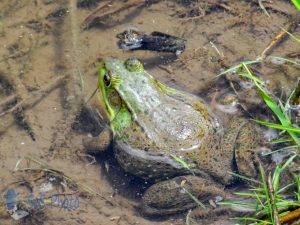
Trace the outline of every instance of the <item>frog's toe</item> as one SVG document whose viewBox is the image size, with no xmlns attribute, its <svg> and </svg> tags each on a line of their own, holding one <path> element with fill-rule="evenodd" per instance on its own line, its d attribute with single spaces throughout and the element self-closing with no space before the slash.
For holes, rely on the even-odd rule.
<svg viewBox="0 0 300 225">
<path fill-rule="evenodd" d="M 112 140 L 112 133 L 111 129 L 107 128 L 103 128 L 105 129 L 96 137 L 87 137 L 83 138 L 83 145 L 86 150 L 87 153 L 90 154 L 95 154 L 103 152 L 107 150 Z"/>
<path fill-rule="evenodd" d="M 143 197 L 143 213 L 151 215 L 163 215 L 175 213 L 193 208 L 197 206 L 197 202 L 196 198 L 202 203 L 204 204 L 208 202 L 208 200 L 214 200 L 218 196 L 225 198 L 225 193 L 222 188 L 219 187 L 215 184 L 204 179 L 199 177 L 193 176 L 180 176 L 169 180 L 160 182 L 155 184 L 148 189 L 145 193 Z"/>
</svg>

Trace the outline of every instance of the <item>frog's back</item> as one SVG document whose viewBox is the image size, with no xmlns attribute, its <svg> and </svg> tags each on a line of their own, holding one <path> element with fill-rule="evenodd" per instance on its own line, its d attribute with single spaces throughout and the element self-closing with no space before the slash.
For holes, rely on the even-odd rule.
<svg viewBox="0 0 300 225">
<path fill-rule="evenodd" d="M 173 156 L 180 157 L 187 162 L 191 164 L 197 164 L 196 167 L 200 167 L 199 162 L 204 164 L 207 161 L 204 155 L 208 147 L 219 142 L 219 131 L 221 128 L 218 122 L 205 103 L 202 99 L 187 93 L 167 87 L 156 80 L 145 71 L 132 72 L 127 69 L 121 61 L 110 61 L 111 74 L 118 74 L 118 79 L 123 80 L 116 88 L 117 92 L 123 100 L 132 117 L 133 121 L 130 125 L 116 134 L 115 147 L 116 156 L 122 167 L 132 173 L 145 178 L 145 176 L 163 176 L 165 172 L 168 176 L 174 175 L 183 171 L 182 165 L 174 160 Z M 146 171 L 145 167 L 150 167 L 153 171 Z"/>
<path fill-rule="evenodd" d="M 126 129 L 123 133 L 129 134 L 133 132 L 134 134 L 131 140 L 127 140 L 132 146 L 136 146 L 136 137 L 140 137 L 142 132 L 146 137 L 147 142 L 151 142 L 154 147 L 151 151 L 165 152 L 169 154 L 171 150 L 178 151 L 186 151 L 199 148 L 205 139 L 215 133 L 219 125 L 217 121 L 206 105 L 203 100 L 192 95 L 181 91 L 169 88 L 165 86 L 155 79 L 145 71 L 133 73 L 128 71 L 120 63 L 118 70 L 124 71 L 121 76 L 122 81 L 120 85 L 117 89 L 122 99 L 126 99 L 126 104 L 131 113 L 136 124 Z M 139 135 L 134 132 L 138 126 Z"/>
</svg>

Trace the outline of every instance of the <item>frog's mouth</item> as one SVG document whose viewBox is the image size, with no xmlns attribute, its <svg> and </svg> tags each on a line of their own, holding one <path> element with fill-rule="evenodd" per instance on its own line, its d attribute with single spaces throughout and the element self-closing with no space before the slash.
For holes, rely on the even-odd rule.
<svg viewBox="0 0 300 225">
<path fill-rule="evenodd" d="M 108 95 L 108 89 L 111 85 L 110 83 L 110 79 L 107 68 L 106 67 L 104 62 L 101 62 L 99 66 L 98 73 L 98 91 L 102 93 L 101 94 L 102 96 L 100 97 L 104 102 L 106 110 L 107 115 L 110 121 L 112 121 L 115 117 L 115 112 L 111 106 L 109 102 Z"/>
</svg>

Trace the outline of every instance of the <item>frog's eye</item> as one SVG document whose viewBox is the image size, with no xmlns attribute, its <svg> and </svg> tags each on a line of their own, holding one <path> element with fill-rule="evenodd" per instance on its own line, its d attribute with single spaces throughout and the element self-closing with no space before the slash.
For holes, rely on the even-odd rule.
<svg viewBox="0 0 300 225">
<path fill-rule="evenodd" d="M 125 61 L 125 66 L 128 71 L 133 72 L 143 72 L 144 70 L 143 64 L 137 59 L 135 58 L 130 58 Z"/>
<path fill-rule="evenodd" d="M 106 75 L 105 73 L 103 80 L 104 78 L 104 83 L 108 88 L 110 86 L 111 82 L 110 76 L 106 73 Z"/>
</svg>

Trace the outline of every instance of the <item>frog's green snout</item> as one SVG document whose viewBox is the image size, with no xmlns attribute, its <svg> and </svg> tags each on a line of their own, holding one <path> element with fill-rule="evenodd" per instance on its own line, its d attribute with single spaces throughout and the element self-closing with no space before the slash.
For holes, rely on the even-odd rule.
<svg viewBox="0 0 300 225">
<path fill-rule="evenodd" d="M 125 66 L 128 71 L 133 72 L 143 72 L 144 70 L 143 64 L 136 58 L 130 58 L 125 61 Z"/>
</svg>

